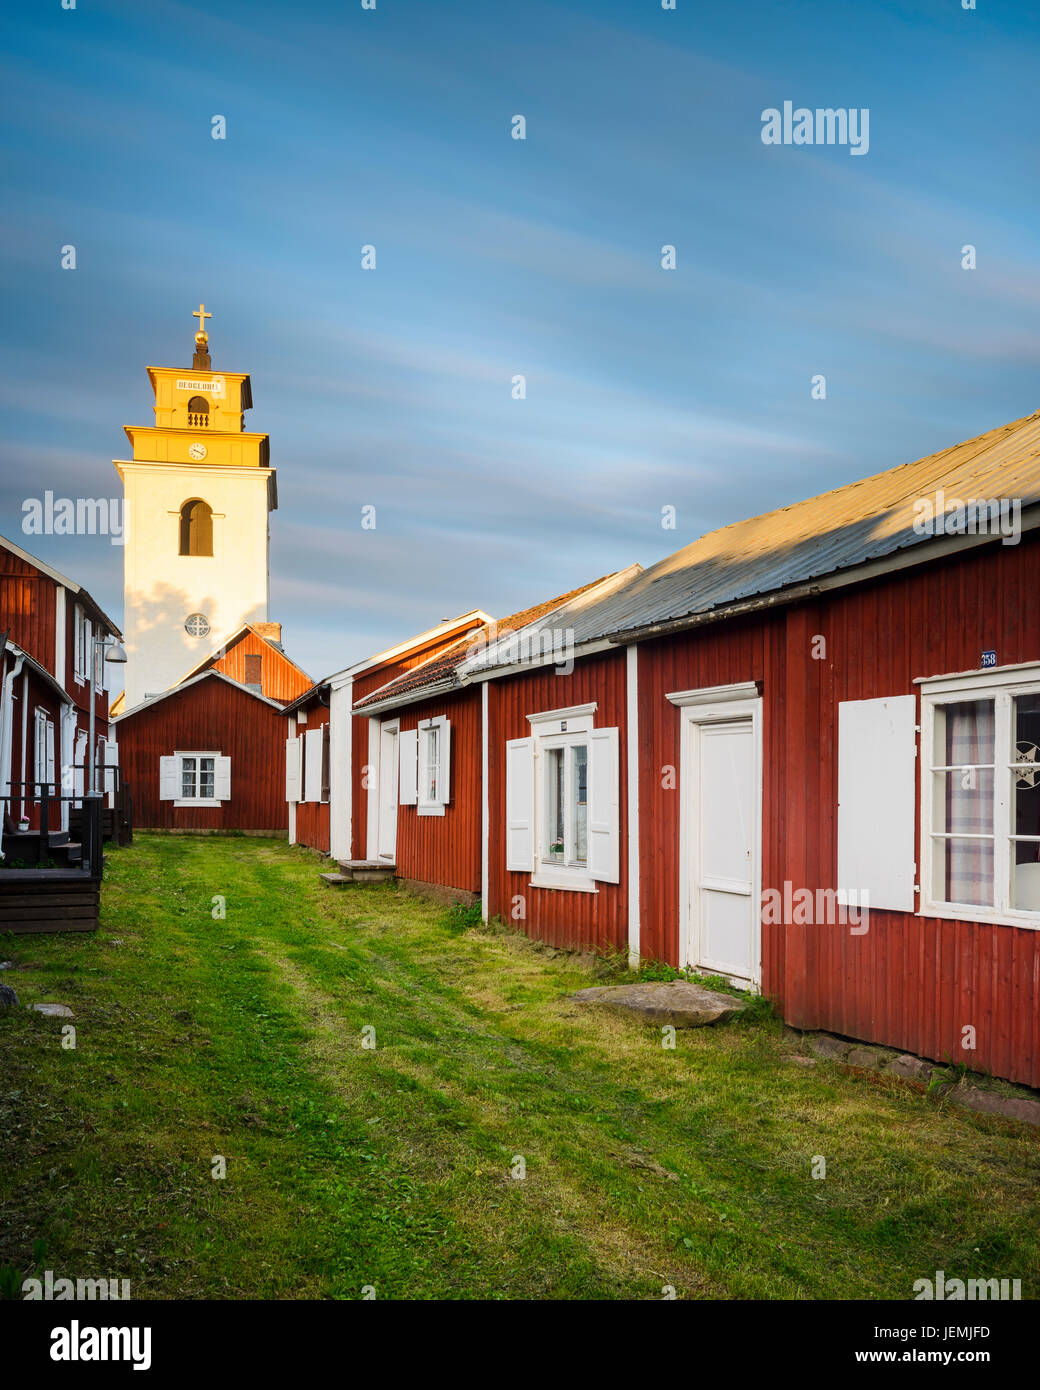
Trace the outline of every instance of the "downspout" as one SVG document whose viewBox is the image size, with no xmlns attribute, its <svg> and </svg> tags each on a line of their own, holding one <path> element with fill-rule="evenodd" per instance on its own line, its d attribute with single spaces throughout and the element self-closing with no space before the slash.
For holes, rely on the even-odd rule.
<svg viewBox="0 0 1040 1390">
<path fill-rule="evenodd" d="M 12 669 L 4 679 L 0 717 L 0 809 L 5 805 L 10 809 L 10 784 L 13 749 L 13 691 L 14 683 L 21 671 L 25 658 L 25 653 L 19 653 Z M 5 858 L 2 846 L 3 826 L 2 816 L 0 816 L 0 859 Z M 6 786 L 7 794 L 3 796 L 3 790 Z"/>
</svg>

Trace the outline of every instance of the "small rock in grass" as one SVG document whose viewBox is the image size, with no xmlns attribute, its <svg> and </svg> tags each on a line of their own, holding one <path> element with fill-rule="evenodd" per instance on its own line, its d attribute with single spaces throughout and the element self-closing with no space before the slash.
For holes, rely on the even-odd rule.
<svg viewBox="0 0 1040 1390">
<path fill-rule="evenodd" d="M 810 1068 L 816 1066 L 816 1059 L 806 1057 L 799 1055 L 792 1054 L 784 1056 L 783 1060 L 805 1068 Z"/>
<path fill-rule="evenodd" d="M 813 1051 L 819 1056 L 836 1059 L 843 1060 L 849 1047 L 848 1043 L 842 1041 L 826 1033 L 822 1033 L 810 1039 L 809 1044 Z"/>
<path fill-rule="evenodd" d="M 53 1017 L 70 1018 L 74 1017 L 73 1011 L 69 1007 L 62 1004 L 48 1003 L 38 1003 L 31 1006 L 33 1010 L 47 1017 Z"/>
<path fill-rule="evenodd" d="M 15 990 L 9 985 L 4 984 L 0 986 L 0 1013 L 5 1013 L 12 1007 L 17 1006 L 19 1001 Z"/>
<path fill-rule="evenodd" d="M 903 1078 L 923 1081 L 927 1082 L 930 1078 L 933 1069 L 930 1064 L 917 1057 L 910 1054 L 903 1054 L 896 1057 L 892 1062 L 889 1069 L 892 1073 Z"/>
<path fill-rule="evenodd" d="M 865 1069 L 873 1069 L 878 1066 L 879 1054 L 875 1051 L 866 1048 L 854 1047 L 848 1053 L 845 1060 L 848 1065 Z"/>
<path fill-rule="evenodd" d="M 966 1086 L 962 1083 L 950 1090 L 947 1098 L 957 1104 L 978 1112 L 987 1113 L 1020 1120 L 1033 1125 L 1040 1125 L 1040 1101 L 1027 1098 L 1003 1096 L 980 1088 Z"/>
<path fill-rule="evenodd" d="M 746 1002 L 734 996 L 705 988 L 687 981 L 651 982 L 627 985 L 595 987 L 579 991 L 569 997 L 576 1003 L 604 1007 L 644 1022 L 657 1025 L 668 1024 L 682 1028 L 705 1026 L 730 1017 L 746 1009 Z"/>
<path fill-rule="evenodd" d="M 10 961 L 2 961 L 0 964 L 0 970 L 12 969 L 15 968 L 14 962 Z"/>
</svg>

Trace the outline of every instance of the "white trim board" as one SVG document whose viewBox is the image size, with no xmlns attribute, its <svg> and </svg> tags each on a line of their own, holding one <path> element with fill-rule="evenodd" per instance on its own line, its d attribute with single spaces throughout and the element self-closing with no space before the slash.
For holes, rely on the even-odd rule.
<svg viewBox="0 0 1040 1390">
<path fill-rule="evenodd" d="M 755 681 L 667 693 L 665 697 L 669 702 L 681 708 L 696 705 L 709 705 L 728 701 L 751 700 L 758 698 L 758 688 Z"/>
<path fill-rule="evenodd" d="M 641 943 L 640 910 L 639 773 L 638 693 L 638 646 L 633 644 L 626 647 L 626 727 L 628 878 L 628 955 L 630 968 L 638 968 Z"/>
<path fill-rule="evenodd" d="M 490 822 L 489 797 L 489 688 L 486 683 L 482 686 L 481 700 L 482 773 L 481 778 L 481 912 L 483 921 L 488 921 L 489 905 L 489 844 Z"/>
</svg>

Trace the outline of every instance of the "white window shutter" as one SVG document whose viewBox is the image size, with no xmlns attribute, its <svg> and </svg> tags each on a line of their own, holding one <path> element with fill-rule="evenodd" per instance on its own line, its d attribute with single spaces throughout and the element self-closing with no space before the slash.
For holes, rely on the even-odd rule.
<svg viewBox="0 0 1040 1390">
<path fill-rule="evenodd" d="M 104 747 L 104 771 L 100 780 L 102 784 L 101 790 L 114 794 L 117 780 L 115 771 L 119 766 L 119 748 L 117 742 L 105 742 Z"/>
<path fill-rule="evenodd" d="M 55 777 L 56 773 L 55 762 L 55 734 L 54 723 L 48 719 L 46 723 L 46 757 L 45 780 L 49 786 L 50 795 L 55 795 Z"/>
<path fill-rule="evenodd" d="M 39 798 L 41 786 L 45 777 L 45 729 L 46 717 L 43 711 L 37 710 L 34 715 L 34 768 L 35 794 Z"/>
<path fill-rule="evenodd" d="M 175 756 L 162 756 L 159 760 L 159 777 L 160 785 L 159 800 L 164 801 L 172 801 L 180 798 L 180 759 Z"/>
<path fill-rule="evenodd" d="M 321 798 L 322 766 L 322 749 L 323 731 L 321 727 L 307 731 L 304 735 L 305 761 L 304 788 L 304 800 L 308 802 L 318 802 Z"/>
<path fill-rule="evenodd" d="M 506 742 L 506 868 L 511 871 L 534 872 L 534 753 L 533 738 L 529 738 L 510 740 Z"/>
<path fill-rule="evenodd" d="M 288 738 L 285 743 L 285 783 L 286 787 L 285 798 L 287 802 L 299 802 L 301 798 L 301 755 L 300 740 L 296 738 Z"/>
<path fill-rule="evenodd" d="M 440 727 L 437 783 L 438 793 L 437 799 L 442 804 L 450 803 L 450 759 L 451 737 L 450 722 L 445 718 Z"/>
<path fill-rule="evenodd" d="M 417 774 L 418 740 L 417 730 L 400 730 L 398 738 L 399 766 L 399 805 L 417 805 Z"/>
<path fill-rule="evenodd" d="M 618 728 L 592 730 L 588 737 L 588 867 L 590 876 L 596 880 L 617 883 L 619 879 L 620 797 Z"/>
<path fill-rule="evenodd" d="M 215 759 L 215 799 L 221 801 L 231 800 L 231 757 L 218 755 Z"/>
<path fill-rule="evenodd" d="M 85 789 L 85 772 L 84 763 L 86 752 L 87 735 L 85 731 L 78 731 L 75 738 L 74 751 L 73 792 L 77 799 L 81 799 Z"/>
<path fill-rule="evenodd" d="M 915 739 L 916 699 L 911 695 L 838 703 L 838 788 L 837 889 L 862 903 L 873 908 L 915 911 Z"/>
</svg>

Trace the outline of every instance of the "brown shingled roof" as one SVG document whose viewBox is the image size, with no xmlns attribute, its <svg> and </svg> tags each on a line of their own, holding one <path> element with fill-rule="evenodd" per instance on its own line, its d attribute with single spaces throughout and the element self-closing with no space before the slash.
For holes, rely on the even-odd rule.
<svg viewBox="0 0 1040 1390">
<path fill-rule="evenodd" d="M 473 651 L 474 643 L 491 630 L 487 623 L 478 629 L 468 632 L 454 644 L 426 662 L 411 669 L 355 703 L 354 708 L 359 709 L 414 693 L 418 697 L 429 688 L 451 680 L 457 670 Z M 562 605 L 602 583 L 612 576 L 606 575 L 565 593 L 496 621 L 493 632 L 497 635 L 514 630 L 518 630 L 543 617 Z"/>
</svg>

